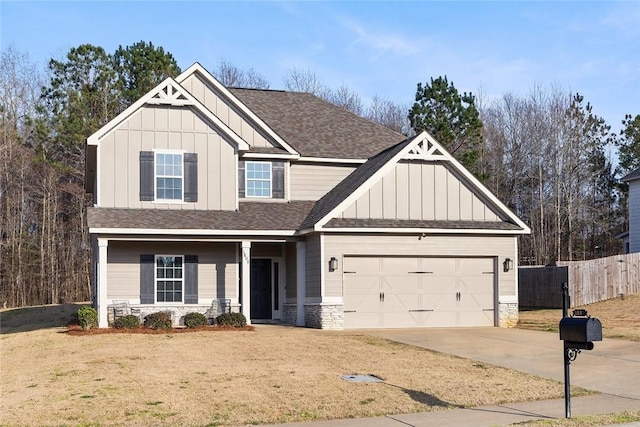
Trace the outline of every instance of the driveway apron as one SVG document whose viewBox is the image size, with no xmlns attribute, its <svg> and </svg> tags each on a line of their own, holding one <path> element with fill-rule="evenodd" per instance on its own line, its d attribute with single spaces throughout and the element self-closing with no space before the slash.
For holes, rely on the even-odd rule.
<svg viewBox="0 0 640 427">
<path fill-rule="evenodd" d="M 432 350 L 520 371 L 564 382 L 563 343 L 559 339 L 558 333 L 534 331 L 518 329 L 492 328 L 418 328 L 416 329 L 394 329 L 362 330 L 361 332 L 399 342 Z M 590 351 L 583 350 L 571 364 L 571 385 L 618 396 L 634 399 L 640 399 L 640 343 L 606 338 L 601 342 L 596 342 L 594 350 Z"/>
</svg>

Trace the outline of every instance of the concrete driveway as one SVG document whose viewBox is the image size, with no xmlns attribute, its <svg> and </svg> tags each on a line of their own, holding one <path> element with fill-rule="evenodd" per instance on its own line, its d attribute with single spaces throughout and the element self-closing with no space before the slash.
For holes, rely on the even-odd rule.
<svg viewBox="0 0 640 427">
<path fill-rule="evenodd" d="M 505 367 L 559 381 L 564 382 L 563 345 L 557 333 L 498 328 L 423 328 L 419 329 L 401 329 L 361 330 L 363 333 L 466 358 L 482 362 Z M 571 365 L 571 385 L 618 396 L 640 400 L 640 342 L 606 339 L 601 342 L 596 342 L 594 350 L 590 351 L 583 350 Z"/>
</svg>

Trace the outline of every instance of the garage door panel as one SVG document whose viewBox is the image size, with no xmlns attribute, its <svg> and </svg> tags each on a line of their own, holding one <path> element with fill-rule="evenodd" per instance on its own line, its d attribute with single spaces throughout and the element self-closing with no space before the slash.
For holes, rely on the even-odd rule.
<svg viewBox="0 0 640 427">
<path fill-rule="evenodd" d="M 422 327 L 449 327 L 456 326 L 457 320 L 457 313 L 454 311 L 435 311 L 431 312 L 422 314 Z"/>
<path fill-rule="evenodd" d="M 455 258 L 420 258 L 421 261 L 420 266 L 420 271 L 427 271 L 434 275 L 449 274 L 455 270 Z"/>
<path fill-rule="evenodd" d="M 421 326 L 419 313 L 413 313 L 405 311 L 403 312 L 384 312 L 382 318 L 382 322 L 381 327 L 386 328 L 409 328 L 414 327 Z"/>
<path fill-rule="evenodd" d="M 479 311 L 476 310 L 468 312 L 461 311 L 458 313 L 457 326 L 463 327 L 478 326 L 494 326 L 494 310 L 486 311 Z"/>
<path fill-rule="evenodd" d="M 418 277 L 409 275 L 400 276 L 398 275 L 387 275 L 381 277 L 381 291 L 388 293 L 409 293 L 414 294 L 418 293 L 420 281 Z"/>
<path fill-rule="evenodd" d="M 379 328 L 380 322 L 380 313 L 376 312 L 375 313 L 357 312 L 347 312 L 345 309 L 344 317 L 344 321 L 345 327 L 356 329 L 375 328 Z"/>
<path fill-rule="evenodd" d="M 494 326 L 495 306 L 495 262 L 493 258 L 417 257 L 346 257 L 344 261 L 344 283 L 345 328 L 356 328 L 383 327 L 388 328 L 413 327 Z M 356 274 L 345 274 L 349 271 Z"/>
<path fill-rule="evenodd" d="M 418 264 L 419 260 L 415 258 L 393 257 L 383 257 L 381 265 L 381 272 L 385 275 L 391 275 L 396 274 L 405 275 L 412 271 L 418 271 Z"/>
</svg>

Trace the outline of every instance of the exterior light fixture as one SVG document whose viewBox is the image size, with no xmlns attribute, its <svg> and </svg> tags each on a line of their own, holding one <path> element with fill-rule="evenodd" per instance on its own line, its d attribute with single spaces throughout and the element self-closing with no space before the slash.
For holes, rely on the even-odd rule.
<svg viewBox="0 0 640 427">
<path fill-rule="evenodd" d="M 329 261 L 329 270 L 332 272 L 337 270 L 338 266 L 338 259 L 334 257 L 331 257 Z"/>
<path fill-rule="evenodd" d="M 512 268 L 513 270 L 513 260 L 509 258 L 505 258 L 504 262 L 503 263 L 503 271 L 505 272 L 509 272 Z"/>
</svg>

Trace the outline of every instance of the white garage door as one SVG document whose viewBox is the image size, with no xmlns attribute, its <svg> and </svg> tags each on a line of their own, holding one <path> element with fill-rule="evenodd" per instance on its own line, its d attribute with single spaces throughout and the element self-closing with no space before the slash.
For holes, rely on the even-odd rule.
<svg viewBox="0 0 640 427">
<path fill-rule="evenodd" d="M 495 310 L 495 263 L 494 258 L 395 257 L 353 257 L 344 258 L 344 328 L 452 327 L 459 326 L 494 326 Z"/>
</svg>

